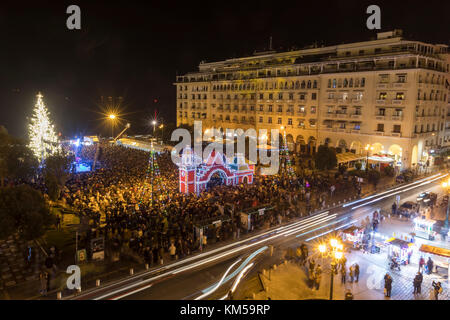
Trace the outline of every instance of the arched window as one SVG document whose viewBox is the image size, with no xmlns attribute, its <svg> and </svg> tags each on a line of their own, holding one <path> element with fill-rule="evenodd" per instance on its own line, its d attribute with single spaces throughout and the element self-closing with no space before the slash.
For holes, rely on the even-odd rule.
<svg viewBox="0 0 450 320">
<path fill-rule="evenodd" d="M 316 89 L 317 87 L 317 80 L 314 80 L 313 83 L 313 88 Z"/>
<path fill-rule="evenodd" d="M 338 88 L 341 88 L 342 86 L 342 79 L 338 79 Z"/>
<path fill-rule="evenodd" d="M 308 80 L 307 87 L 309 90 L 311 87 L 311 82 L 312 81 Z"/>
<path fill-rule="evenodd" d="M 353 78 L 351 78 L 349 82 L 349 87 L 353 87 Z"/>
<path fill-rule="evenodd" d="M 343 86 L 345 89 L 348 85 L 348 81 L 346 77 L 344 80 Z"/>
<path fill-rule="evenodd" d="M 332 81 L 330 78 L 328 81 L 328 88 L 331 88 L 332 82 Z"/>
<path fill-rule="evenodd" d="M 296 81 L 295 84 L 295 89 L 299 89 L 300 88 L 300 84 L 299 81 Z"/>
<path fill-rule="evenodd" d="M 302 81 L 301 85 L 301 89 L 305 89 L 306 84 L 305 81 Z"/>
<path fill-rule="evenodd" d="M 332 87 L 335 88 L 336 88 L 336 79 L 333 79 L 333 83 Z"/>
<path fill-rule="evenodd" d="M 359 87 L 359 78 L 356 78 L 355 83 L 355 87 Z"/>
</svg>

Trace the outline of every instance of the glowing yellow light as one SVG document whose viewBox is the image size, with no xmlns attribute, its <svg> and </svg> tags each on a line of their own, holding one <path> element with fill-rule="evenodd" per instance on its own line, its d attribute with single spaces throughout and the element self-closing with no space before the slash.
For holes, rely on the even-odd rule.
<svg viewBox="0 0 450 320">
<path fill-rule="evenodd" d="M 339 244 L 335 247 L 339 250 L 343 250 L 343 244 Z"/>
<path fill-rule="evenodd" d="M 343 257 L 343 253 L 339 251 L 336 251 L 335 253 L 335 257 L 338 261 L 339 260 Z"/>
<path fill-rule="evenodd" d="M 156 125 L 156 121 L 154 119 L 152 122 L 153 125 Z"/>
<path fill-rule="evenodd" d="M 322 244 L 320 246 L 319 244 L 318 250 L 319 248 L 319 252 L 324 253 L 326 252 L 326 245 Z"/>
<path fill-rule="evenodd" d="M 111 115 L 110 113 L 109 118 L 112 120 L 116 119 L 116 115 L 112 114 Z"/>
<path fill-rule="evenodd" d="M 442 185 L 443 188 L 446 188 L 448 184 L 446 183 L 448 182 L 443 182 Z"/>
<path fill-rule="evenodd" d="M 337 247 L 338 243 L 339 242 L 335 239 L 331 239 L 330 242 L 330 244 L 333 248 Z"/>
<path fill-rule="evenodd" d="M 284 126 L 281 126 L 280 129 L 283 130 L 284 130 Z"/>
</svg>

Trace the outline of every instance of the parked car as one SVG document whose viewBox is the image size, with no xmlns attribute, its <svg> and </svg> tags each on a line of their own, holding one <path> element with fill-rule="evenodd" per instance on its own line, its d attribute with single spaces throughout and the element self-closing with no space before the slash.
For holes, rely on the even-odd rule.
<svg viewBox="0 0 450 320">
<path fill-rule="evenodd" d="M 418 204 L 415 203 L 411 201 L 407 201 L 402 204 L 401 205 L 397 210 L 397 214 L 404 216 L 408 218 L 409 218 L 415 215 L 418 211 Z"/>
</svg>

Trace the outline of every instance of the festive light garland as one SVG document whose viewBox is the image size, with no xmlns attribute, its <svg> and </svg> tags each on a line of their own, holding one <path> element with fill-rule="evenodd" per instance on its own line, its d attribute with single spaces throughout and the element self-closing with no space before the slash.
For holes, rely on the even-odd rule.
<svg viewBox="0 0 450 320">
<path fill-rule="evenodd" d="M 37 100 L 29 126 L 29 141 L 30 139 L 29 147 L 41 163 L 49 156 L 61 151 L 61 148 L 58 137 L 54 131 L 54 127 L 50 119 L 50 115 L 43 101 L 43 97 L 41 93 L 38 93 Z"/>
<path fill-rule="evenodd" d="M 140 203 L 142 204 L 146 191 L 149 190 L 149 202 L 152 207 L 154 203 L 154 192 L 163 190 L 163 181 L 161 176 L 159 167 L 158 162 L 156 158 L 156 153 L 153 147 L 153 142 L 151 145 L 151 149 L 146 174 L 143 191 L 141 197 Z M 168 195 L 168 191 L 166 189 L 166 195 Z M 150 179 L 150 184 L 149 182 Z"/>
<path fill-rule="evenodd" d="M 286 132 L 285 130 L 284 133 L 284 145 L 283 149 L 286 160 L 285 169 L 287 172 L 290 179 L 292 179 L 296 177 L 294 170 L 292 167 L 291 161 L 289 155 L 289 150 L 287 145 Z"/>
</svg>

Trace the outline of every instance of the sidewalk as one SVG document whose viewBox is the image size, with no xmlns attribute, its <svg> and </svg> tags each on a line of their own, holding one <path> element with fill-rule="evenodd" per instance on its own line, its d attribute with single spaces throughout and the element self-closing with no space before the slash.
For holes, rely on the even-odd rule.
<svg viewBox="0 0 450 320">
<path fill-rule="evenodd" d="M 347 267 L 356 262 L 359 264 L 361 272 L 359 282 L 349 283 L 350 279 L 347 272 L 347 283 L 342 285 L 340 273 L 334 276 L 333 300 L 343 300 L 346 288 L 351 290 L 355 300 L 430 300 L 431 281 L 440 281 L 443 287 L 443 293 L 439 295 L 441 300 L 450 300 L 448 283 L 445 279 L 436 275 L 424 275 L 421 294 L 413 295 L 413 279 L 418 269 L 417 265 L 402 266 L 400 271 L 389 270 L 385 253 L 375 254 L 364 254 L 358 251 L 347 255 Z M 326 260 L 317 259 L 316 263 L 320 264 L 324 270 L 320 285 L 319 290 L 311 289 L 308 283 L 306 267 L 302 267 L 297 264 L 293 260 L 278 266 L 276 270 L 271 269 L 269 281 L 268 270 L 262 277 L 266 290 L 255 294 L 255 300 L 265 300 L 269 298 L 273 300 L 329 299 L 330 289 L 330 269 Z M 388 272 L 393 278 L 393 284 L 391 298 L 385 298 L 384 293 L 384 276 Z M 247 296 L 237 296 L 236 299 L 250 299 L 247 292 Z M 246 292 L 244 287 L 239 292 Z"/>
<path fill-rule="evenodd" d="M 8 294 L 6 290 L 15 286 L 21 285 L 25 282 L 30 281 L 37 280 L 40 272 L 39 267 L 42 262 L 42 258 L 40 252 L 36 250 L 35 262 L 29 267 L 25 264 L 24 253 L 26 251 L 27 243 L 26 241 L 19 239 L 17 235 L 14 236 L 10 236 L 7 240 L 0 240 L 0 293 L 1 293 L 0 297 L 8 299 Z"/>
</svg>

